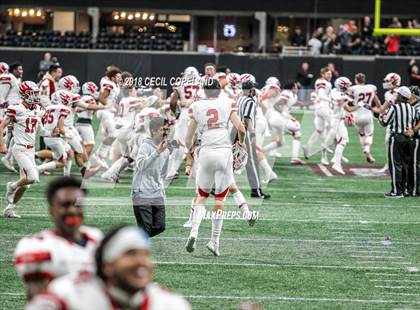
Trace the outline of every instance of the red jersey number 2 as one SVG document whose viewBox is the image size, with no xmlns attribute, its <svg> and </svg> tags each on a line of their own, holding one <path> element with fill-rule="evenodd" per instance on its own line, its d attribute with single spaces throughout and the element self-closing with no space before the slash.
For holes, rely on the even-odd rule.
<svg viewBox="0 0 420 310">
<path fill-rule="evenodd" d="M 211 117 L 207 120 L 208 129 L 212 129 L 219 128 L 219 124 L 217 124 L 219 118 L 218 114 L 218 110 L 216 109 L 209 109 L 207 112 L 207 116 Z"/>
<path fill-rule="evenodd" d="M 35 118 L 31 118 L 27 117 L 25 122 L 26 124 L 25 132 L 28 133 L 34 133 L 37 123 L 37 119 Z"/>
</svg>

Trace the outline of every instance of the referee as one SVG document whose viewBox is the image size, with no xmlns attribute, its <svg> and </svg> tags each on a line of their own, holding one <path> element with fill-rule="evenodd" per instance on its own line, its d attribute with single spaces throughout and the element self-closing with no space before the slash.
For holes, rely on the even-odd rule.
<svg viewBox="0 0 420 310">
<path fill-rule="evenodd" d="M 255 132 L 257 103 L 255 99 L 255 84 L 251 81 L 247 81 L 242 84 L 242 89 L 243 95 L 237 99 L 238 107 L 238 113 L 241 120 L 244 124 L 247 131 L 245 141 L 248 152 L 248 160 L 246 166 L 247 175 L 251 190 L 251 197 L 256 198 L 269 199 L 270 195 L 263 193 L 261 189 L 259 166 L 256 148 L 256 139 Z"/>
<path fill-rule="evenodd" d="M 397 91 L 397 98 L 394 105 L 392 105 L 382 120 L 382 125 L 390 127 L 391 135 L 388 148 L 389 170 L 391 177 L 391 191 L 385 194 L 385 197 L 390 198 L 403 198 L 406 191 L 406 189 L 408 170 L 410 163 L 410 159 L 413 149 L 413 138 L 411 137 L 416 124 L 416 114 L 413 106 L 408 103 L 411 97 L 411 93 L 408 87 L 402 86 Z"/>
<path fill-rule="evenodd" d="M 409 170 L 407 189 L 409 195 L 415 197 L 420 195 L 420 132 L 419 134 L 420 126 L 420 121 L 416 126 L 413 131 L 414 147 L 411 158 Z M 417 118 L 418 122 L 420 119 L 420 88 L 417 86 L 410 86 L 411 96 L 409 102 L 414 108 Z"/>
</svg>

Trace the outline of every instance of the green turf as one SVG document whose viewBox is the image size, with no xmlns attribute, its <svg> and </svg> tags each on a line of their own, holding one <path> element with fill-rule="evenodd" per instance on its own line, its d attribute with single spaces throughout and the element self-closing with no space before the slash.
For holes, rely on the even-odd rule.
<svg viewBox="0 0 420 310">
<path fill-rule="evenodd" d="M 414 268 L 420 269 L 420 202 L 416 197 L 388 201 L 382 194 L 390 189 L 389 177 L 364 178 L 360 177 L 319 177 L 307 166 L 298 167 L 289 165 L 287 156 L 290 152 L 290 138 L 288 145 L 280 151 L 286 156 L 275 162 L 274 167 L 280 177 L 264 190 L 273 196 L 269 201 L 249 200 L 251 207 L 259 212 L 260 219 L 254 227 L 248 227 L 244 220 L 225 220 L 221 240 L 221 257 L 212 257 L 205 248 L 212 224 L 206 219 L 201 226 L 197 250 L 191 255 L 182 248 L 189 231 L 181 227 L 187 217 L 194 188 L 185 176 L 175 180 L 167 190 L 167 230 L 153 241 L 153 256 L 156 263 L 155 280 L 186 296 L 195 309 L 237 309 L 242 299 L 262 305 L 266 309 L 420 309 L 420 272 L 408 272 Z M 0 309 L 18 309 L 24 306 L 24 288 L 14 271 L 12 261 L 14 247 L 22 236 L 51 227 L 43 194 L 45 185 L 52 177 L 42 176 L 40 184 L 32 186 L 18 206 L 23 218 L 19 220 L 0 219 Z M 129 197 L 130 173 L 126 172 L 116 187 L 95 179 L 87 200 L 86 223 L 106 230 L 118 223 L 134 223 Z M 350 128 L 350 141 L 344 153 L 352 163 L 365 164 L 355 129 Z M 376 125 L 373 153 L 380 165 L 385 161 L 384 130 Z M 303 141 L 307 140 L 313 129 L 311 114 L 301 114 Z M 0 197 L 4 196 L 6 182 L 17 177 L 1 168 Z M 245 178 L 242 174 L 237 180 L 245 195 L 249 195 Z M 230 197 L 227 201 L 227 210 L 236 210 Z M 315 155 L 309 162 L 316 163 L 320 155 Z"/>
</svg>

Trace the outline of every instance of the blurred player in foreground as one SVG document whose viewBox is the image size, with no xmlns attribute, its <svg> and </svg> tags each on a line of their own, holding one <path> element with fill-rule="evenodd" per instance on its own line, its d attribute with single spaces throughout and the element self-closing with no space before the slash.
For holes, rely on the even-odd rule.
<svg viewBox="0 0 420 310">
<path fill-rule="evenodd" d="M 93 256 L 96 248 L 103 235 L 97 228 L 82 226 L 84 215 L 83 199 L 86 193 L 80 187 L 82 182 L 72 177 L 59 177 L 49 183 L 46 191 L 49 208 L 49 212 L 53 222 L 53 228 L 42 231 L 34 235 L 22 238 L 17 245 L 14 256 L 15 269 L 26 285 L 28 299 L 46 290 L 50 281 L 56 278 L 72 272 L 93 272 L 95 268 Z"/>
<path fill-rule="evenodd" d="M 145 310 L 184 310 L 191 309 L 190 305 L 180 296 L 169 291 L 152 282 L 153 278 L 153 265 L 151 257 L 149 240 L 142 230 L 133 226 L 123 226 L 115 229 L 105 236 L 95 255 L 97 267 L 96 275 L 79 274 L 69 275 L 56 280 L 51 283 L 47 293 L 39 295 L 28 304 L 27 310 L 43 309 L 56 310 L 70 309 L 74 310 L 91 309 L 112 310 L 116 309 Z"/>
</svg>

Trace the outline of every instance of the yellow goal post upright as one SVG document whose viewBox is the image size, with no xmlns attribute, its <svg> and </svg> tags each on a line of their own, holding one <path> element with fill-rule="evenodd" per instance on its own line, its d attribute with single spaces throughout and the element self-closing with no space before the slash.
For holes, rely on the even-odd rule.
<svg viewBox="0 0 420 310">
<path fill-rule="evenodd" d="M 420 36 L 420 28 L 418 29 L 393 28 L 381 28 L 380 26 L 381 12 L 381 0 L 375 0 L 375 8 L 374 25 L 374 29 L 373 36 L 390 35 L 411 36 Z"/>
</svg>

